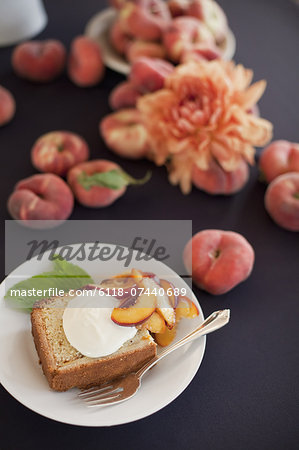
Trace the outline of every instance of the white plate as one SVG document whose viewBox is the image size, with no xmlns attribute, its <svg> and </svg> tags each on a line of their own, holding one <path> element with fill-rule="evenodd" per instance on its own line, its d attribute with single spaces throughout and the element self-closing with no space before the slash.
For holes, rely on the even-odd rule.
<svg viewBox="0 0 299 450">
<path fill-rule="evenodd" d="M 13 271 L 0 286 L 0 382 L 13 397 L 30 409 L 51 419 L 70 424 L 86 426 L 108 426 L 128 423 L 145 417 L 159 410 L 167 405 L 183 392 L 195 375 L 201 363 L 205 348 L 205 337 L 201 337 L 195 342 L 183 347 L 164 359 L 144 377 L 140 391 L 131 399 L 121 404 L 99 408 L 87 408 L 77 397 L 78 389 L 73 389 L 64 393 L 55 392 L 50 389 L 39 364 L 31 333 L 30 314 L 8 308 L 3 298 L 6 290 L 18 281 L 15 277 L 20 276 L 31 276 L 50 269 L 51 263 L 45 258 L 38 262 L 35 258 L 26 262 Z M 203 320 L 203 313 L 193 293 L 184 281 L 172 270 L 164 264 L 155 260 L 134 262 L 134 256 L 130 267 L 136 267 L 146 271 L 150 271 L 167 278 L 172 279 L 177 288 L 187 288 L 187 295 L 193 298 L 199 309 L 199 316 L 192 320 L 185 319 L 180 322 L 176 340 L 181 338 L 199 325 Z M 114 259 L 106 262 L 92 261 L 77 262 L 73 261 L 87 271 L 97 282 L 111 275 L 124 271 L 123 263 Z M 81 244 L 74 244 L 74 250 Z"/>
<path fill-rule="evenodd" d="M 130 65 L 123 56 L 119 55 L 110 43 L 108 32 L 118 12 L 113 8 L 107 8 L 93 16 L 86 25 L 85 34 L 98 42 L 101 46 L 103 53 L 104 62 L 107 67 L 125 75 L 128 75 L 130 71 Z M 234 56 L 236 49 L 236 41 L 233 33 L 229 28 L 226 39 L 220 48 L 222 53 L 223 60 L 231 60 Z"/>
</svg>

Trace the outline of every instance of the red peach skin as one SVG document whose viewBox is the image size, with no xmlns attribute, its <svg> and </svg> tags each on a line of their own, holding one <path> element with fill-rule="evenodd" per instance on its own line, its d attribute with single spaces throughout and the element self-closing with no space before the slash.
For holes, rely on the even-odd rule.
<svg viewBox="0 0 299 450">
<path fill-rule="evenodd" d="M 160 43 L 152 42 L 148 42 L 140 40 L 135 40 L 130 43 L 127 47 L 126 52 L 126 57 L 129 62 L 132 63 L 141 57 L 146 57 L 164 59 L 166 58 L 166 51 L 164 47 Z"/>
<path fill-rule="evenodd" d="M 203 43 L 210 44 L 214 44 L 214 39 L 212 34 L 203 22 L 193 17 L 179 17 L 174 19 L 165 31 L 163 35 L 163 41 L 168 57 L 174 62 L 179 63 L 184 52 L 189 51 L 196 47 L 198 45 Z"/>
<path fill-rule="evenodd" d="M 217 42 L 221 43 L 225 37 L 228 27 L 226 16 L 223 10 L 219 5 L 219 4 L 212 0 L 170 0 L 168 3 L 169 8 L 173 17 L 183 16 L 187 16 L 194 17 L 198 19 L 204 23 L 210 30 L 215 37 L 216 41 Z"/>
<path fill-rule="evenodd" d="M 201 61 L 203 60 L 210 61 L 221 58 L 221 53 L 217 46 L 215 44 L 211 43 L 201 43 L 203 44 L 199 44 L 193 48 L 183 51 L 180 62 L 183 63 L 181 64 L 187 63 L 190 61 Z"/>
<path fill-rule="evenodd" d="M 114 202 L 125 193 L 126 187 L 115 190 L 104 187 L 94 186 L 87 190 L 79 183 L 78 178 L 82 173 L 86 173 L 88 175 L 105 172 L 115 169 L 122 169 L 117 164 L 107 160 L 94 160 L 79 164 L 70 170 L 67 176 L 67 180 L 78 202 L 83 205 L 92 208 L 106 207 Z"/>
<path fill-rule="evenodd" d="M 281 175 L 273 180 L 268 187 L 265 196 L 265 207 L 272 219 L 280 226 L 290 231 L 299 231 L 299 173 L 290 172 L 286 174 Z"/>
<path fill-rule="evenodd" d="M 188 0 L 188 5 L 186 6 L 185 15 L 195 17 L 202 21 L 206 20 L 205 19 L 205 9 L 207 4 L 211 3 L 211 0 L 190 0 L 189 2 Z"/>
<path fill-rule="evenodd" d="M 229 172 L 224 171 L 220 165 L 213 159 L 210 163 L 210 168 L 207 170 L 202 170 L 195 166 L 192 172 L 192 182 L 197 188 L 205 191 L 210 194 L 217 195 L 221 194 L 224 195 L 231 195 L 241 190 L 247 182 L 249 177 L 249 169 L 247 164 L 245 161 L 241 161 L 240 165 L 235 171 Z"/>
<path fill-rule="evenodd" d="M 290 142 L 285 140 L 277 140 L 279 141 L 274 141 L 267 147 L 262 151 L 259 162 L 259 165 L 262 175 L 268 183 L 275 179 L 276 177 L 285 173 L 292 172 L 299 172 L 299 144 Z"/>
<path fill-rule="evenodd" d="M 109 98 L 109 104 L 112 109 L 117 110 L 123 108 L 135 107 L 138 99 L 141 95 L 140 91 L 137 89 L 133 83 L 129 81 L 125 81 L 116 86 L 111 92 Z"/>
<path fill-rule="evenodd" d="M 111 5 L 113 7 L 117 9 L 121 9 L 124 5 L 127 0 L 109 0 L 109 2 Z"/>
<path fill-rule="evenodd" d="M 252 247 L 243 236 L 235 232 L 218 230 L 204 230 L 196 234 L 186 245 L 183 255 L 184 263 L 188 272 L 192 274 L 193 282 L 199 287 L 214 295 L 224 294 L 246 279 L 250 274 L 252 270 L 254 262 L 254 251 Z"/>
<path fill-rule="evenodd" d="M 174 70 L 174 66 L 170 63 L 166 61 L 160 59 L 156 59 L 144 57 L 135 61 L 132 65 L 130 75 L 130 80 L 140 92 L 144 93 L 153 92 L 163 88 L 165 80 Z"/>
<path fill-rule="evenodd" d="M 6 124 L 11 121 L 14 116 L 16 107 L 15 101 L 13 95 L 10 93 L 11 92 L 2 86 L 0 86 L 0 126 L 2 126 Z"/>
<path fill-rule="evenodd" d="M 186 15 L 187 7 L 188 9 L 189 0 L 168 0 L 167 3 L 168 7 L 173 18 L 181 16 Z"/>
<path fill-rule="evenodd" d="M 103 79 L 105 68 L 103 63 L 102 54 L 100 47 L 95 41 L 85 36 L 79 36 L 72 41 L 68 63 L 68 75 L 73 83 L 81 87 L 89 87 L 97 84 Z"/>
<path fill-rule="evenodd" d="M 51 81 L 61 74 L 64 68 L 66 59 L 66 50 L 62 43 L 56 40 L 46 40 L 44 41 L 27 41 L 17 46 L 14 50 L 12 56 L 12 65 L 16 74 L 23 78 L 36 82 L 47 82 Z"/>
<path fill-rule="evenodd" d="M 41 136 L 35 143 L 31 151 L 31 158 L 33 166 L 38 170 L 42 172 L 48 172 L 63 176 L 67 173 L 69 169 L 78 163 L 87 160 L 89 156 L 89 147 L 85 140 L 77 134 L 66 131 L 53 131 Z"/>
<path fill-rule="evenodd" d="M 149 151 L 149 145 L 147 132 L 142 122 L 140 114 L 137 109 L 124 109 L 107 116 L 100 122 L 100 132 L 107 146 L 117 154 L 123 157 L 133 159 L 145 158 Z"/>
<path fill-rule="evenodd" d="M 136 0 L 134 1 L 127 1 L 124 6 L 120 11 L 119 17 L 124 31 L 138 39 L 153 41 L 159 40 L 162 37 L 162 33 L 171 20 L 170 13 L 167 6 L 163 0 Z"/>
<path fill-rule="evenodd" d="M 124 55 L 126 52 L 128 47 L 132 40 L 132 37 L 129 36 L 123 31 L 119 20 L 116 20 L 111 27 L 110 31 L 109 32 L 109 38 L 111 43 L 114 48 L 119 54 Z"/>
<path fill-rule="evenodd" d="M 38 174 L 22 180 L 16 184 L 14 191 L 10 196 L 8 200 L 8 210 L 11 216 L 16 220 L 20 220 L 22 224 L 31 228 L 49 228 L 57 225 L 56 221 L 64 220 L 69 217 L 73 209 L 74 199 L 70 188 L 61 178 L 53 174 Z M 39 221 L 53 221 L 53 223 L 49 222 L 45 223 Z"/>
</svg>

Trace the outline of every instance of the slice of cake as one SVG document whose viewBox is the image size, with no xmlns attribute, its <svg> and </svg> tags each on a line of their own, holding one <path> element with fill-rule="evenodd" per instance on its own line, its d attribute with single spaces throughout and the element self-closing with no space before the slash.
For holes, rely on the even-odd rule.
<svg viewBox="0 0 299 450">
<path fill-rule="evenodd" d="M 31 314 L 32 332 L 37 352 L 41 362 L 43 371 L 51 388 L 57 391 L 65 391 L 73 387 L 84 388 L 104 383 L 137 370 L 156 355 L 156 345 L 152 337 L 146 329 L 139 329 L 133 338 L 126 342 L 115 352 L 107 356 L 95 358 L 85 356 L 70 344 L 64 331 L 63 322 L 63 315 L 69 301 L 67 297 L 56 298 L 43 300 L 36 303 Z"/>
</svg>

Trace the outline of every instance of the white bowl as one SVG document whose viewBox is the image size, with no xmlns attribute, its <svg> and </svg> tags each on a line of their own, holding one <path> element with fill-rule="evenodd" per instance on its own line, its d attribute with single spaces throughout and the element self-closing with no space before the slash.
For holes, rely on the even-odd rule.
<svg viewBox="0 0 299 450">
<path fill-rule="evenodd" d="M 47 23 L 47 16 L 43 5 L 42 0 L 0 0 L 0 46 L 6 46 L 14 44 L 22 40 L 31 38 L 43 30 Z"/>
</svg>

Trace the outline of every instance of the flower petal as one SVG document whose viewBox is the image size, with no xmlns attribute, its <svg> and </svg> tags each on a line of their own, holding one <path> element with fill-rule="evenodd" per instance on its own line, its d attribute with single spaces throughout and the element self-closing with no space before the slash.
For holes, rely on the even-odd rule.
<svg viewBox="0 0 299 450">
<path fill-rule="evenodd" d="M 216 60 L 211 61 L 191 62 L 177 66 L 165 81 L 165 88 L 139 98 L 137 106 L 141 112 L 144 125 L 147 129 L 152 150 L 149 157 L 158 165 L 167 164 L 170 182 L 174 184 L 180 184 L 182 190 L 185 194 L 191 190 L 191 175 L 194 165 L 203 170 L 207 170 L 212 158 L 216 159 L 225 171 L 235 170 L 239 165 L 242 159 L 254 164 L 255 146 L 263 146 L 272 138 L 272 125 L 269 121 L 259 118 L 247 112 L 255 105 L 262 95 L 266 86 L 266 81 L 260 81 L 250 86 L 253 76 L 253 71 L 231 62 Z"/>
<path fill-rule="evenodd" d="M 246 90 L 242 92 L 238 92 L 236 95 L 236 99 L 235 100 L 243 107 L 245 111 L 247 111 L 255 105 L 259 100 L 262 96 L 266 88 L 267 84 L 265 80 L 259 80 L 261 81 L 255 83 L 252 85 Z"/>
</svg>

